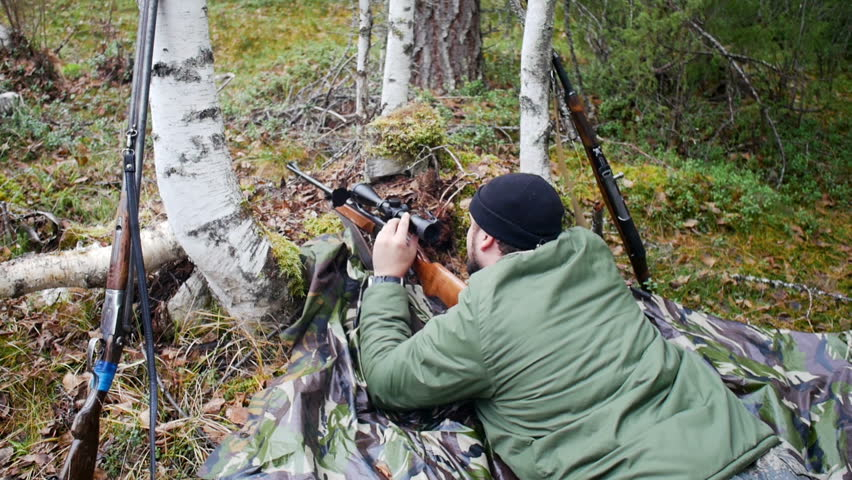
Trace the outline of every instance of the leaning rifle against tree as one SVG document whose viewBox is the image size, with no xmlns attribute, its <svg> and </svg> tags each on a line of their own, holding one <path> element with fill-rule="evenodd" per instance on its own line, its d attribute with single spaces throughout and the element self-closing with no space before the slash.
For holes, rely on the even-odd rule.
<svg viewBox="0 0 852 480">
<path fill-rule="evenodd" d="M 604 199 L 606 205 L 613 219 L 628 255 L 635 274 L 641 286 L 647 288 L 650 275 L 647 264 L 645 250 L 637 229 L 621 194 L 611 169 L 597 140 L 595 132 L 584 112 L 584 108 L 580 97 L 572 87 L 559 55 L 554 51 L 552 55 L 552 63 L 564 91 L 565 102 L 569 108 L 572 122 L 582 142 L 588 158 L 591 164 L 596 181 Z"/>
<path fill-rule="evenodd" d="M 412 213 L 410 207 L 396 198 L 383 199 L 367 184 L 357 184 L 350 190 L 342 188 L 332 189 L 302 171 L 293 163 L 288 163 L 287 168 L 324 192 L 331 201 L 336 213 L 362 230 L 370 234 L 374 233 L 392 218 L 401 218 L 404 213 L 411 214 L 410 229 L 412 234 L 417 236 L 423 242 L 434 243 L 441 232 L 439 222 L 434 219 L 427 219 Z M 412 269 L 419 280 L 425 294 L 440 299 L 448 308 L 458 304 L 458 294 L 466 287 L 465 283 L 440 264 L 429 260 L 419 246 Z M 375 209 L 379 215 L 369 212 L 367 208 Z"/>
<path fill-rule="evenodd" d="M 123 349 L 133 331 L 133 290 L 135 273 L 145 338 L 150 398 L 149 440 L 150 444 L 150 478 L 154 480 L 156 469 L 155 432 L 157 408 L 157 381 L 153 345 L 153 336 L 138 218 L 139 195 L 144 151 L 149 89 L 158 0 L 147 0 L 142 3 L 138 29 L 128 127 L 122 156 L 123 182 L 119 204 L 100 326 L 100 338 L 91 338 L 87 350 L 88 367 L 93 374 L 85 403 L 75 417 L 71 430 L 73 440 L 59 479 L 64 480 L 89 480 L 93 479 L 98 453 L 100 418 L 108 391 L 114 378 Z"/>
</svg>

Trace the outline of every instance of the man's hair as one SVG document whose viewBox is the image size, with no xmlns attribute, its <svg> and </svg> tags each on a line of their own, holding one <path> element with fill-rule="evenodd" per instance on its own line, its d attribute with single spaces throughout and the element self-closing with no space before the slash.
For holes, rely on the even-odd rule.
<svg viewBox="0 0 852 480">
<path fill-rule="evenodd" d="M 510 245 L 502 241 L 495 238 L 498 248 L 500 252 L 504 256 L 515 252 L 522 251 L 525 249 L 518 248 Z"/>
<path fill-rule="evenodd" d="M 505 242 L 494 237 L 496 243 L 501 254 L 502 255 L 507 255 L 516 252 L 526 250 L 521 248 L 515 247 L 510 245 Z M 481 227 L 474 221 L 472 225 L 475 231 L 481 230 Z"/>
</svg>

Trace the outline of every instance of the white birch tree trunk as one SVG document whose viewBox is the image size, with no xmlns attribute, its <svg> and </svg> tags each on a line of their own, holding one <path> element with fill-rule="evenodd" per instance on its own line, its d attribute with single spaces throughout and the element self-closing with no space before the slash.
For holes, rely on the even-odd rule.
<svg viewBox="0 0 852 480">
<path fill-rule="evenodd" d="M 383 75 L 383 80 L 381 96 L 381 115 L 387 115 L 408 102 L 409 85 L 412 73 L 414 47 L 413 43 L 414 35 L 414 0 L 389 0 L 387 24 L 388 28 Z M 369 142 L 378 140 L 373 132 L 373 136 L 362 150 L 366 155 L 365 169 L 364 173 L 368 181 L 387 176 L 405 172 L 409 167 L 405 159 L 380 156 L 369 153 Z"/>
<path fill-rule="evenodd" d="M 367 72 L 369 53 L 371 46 L 372 17 L 370 0 L 359 0 L 359 36 L 357 57 L 356 84 L 356 115 L 358 119 L 359 125 L 363 125 L 367 119 L 366 109 L 368 104 L 368 76 Z"/>
<path fill-rule="evenodd" d="M 520 121 L 520 172 L 538 174 L 547 180 L 551 180 L 548 150 L 549 128 L 549 111 L 548 107 L 550 87 L 551 56 L 555 0 L 529 0 L 525 21 L 521 59 Z"/>
<path fill-rule="evenodd" d="M 151 109 L 156 169 L 159 189 L 175 237 L 204 277 L 221 305 L 234 317 L 250 324 L 263 319 L 283 319 L 292 308 L 292 298 L 272 252 L 271 245 L 245 206 L 226 145 L 222 113 L 217 100 L 213 74 L 213 59 L 205 0 L 169 0 L 159 3 L 151 88 Z"/>
<path fill-rule="evenodd" d="M 73 287 L 93 289 L 105 287 L 112 246 L 94 247 L 78 250 L 69 250 L 21 257 L 0 263 L 0 299 L 14 297 L 45 289 Z M 170 231 L 168 223 L 164 222 L 152 228 L 143 230 L 140 234 L 145 268 L 149 272 L 155 271 L 167 263 L 183 258 L 185 254 Z"/>
<path fill-rule="evenodd" d="M 414 47 L 413 43 L 414 31 L 414 0 L 390 0 L 388 10 L 388 32 L 381 99 L 383 115 L 393 111 L 407 102 L 411 75 Z"/>
</svg>

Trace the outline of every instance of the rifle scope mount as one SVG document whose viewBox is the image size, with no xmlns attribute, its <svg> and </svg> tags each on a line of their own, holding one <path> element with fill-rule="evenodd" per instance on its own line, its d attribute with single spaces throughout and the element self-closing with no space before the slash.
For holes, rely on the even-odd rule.
<svg viewBox="0 0 852 480">
<path fill-rule="evenodd" d="M 412 213 L 410 207 L 399 199 L 394 197 L 383 199 L 367 184 L 358 183 L 349 192 L 348 198 L 360 206 L 367 206 L 376 209 L 385 221 L 395 218 L 401 218 L 404 213 L 410 213 L 410 231 L 424 241 L 430 244 L 434 244 L 440 236 L 440 222 L 436 219 L 428 219 Z M 335 207 L 342 205 L 348 200 L 336 190 L 332 200 Z"/>
</svg>

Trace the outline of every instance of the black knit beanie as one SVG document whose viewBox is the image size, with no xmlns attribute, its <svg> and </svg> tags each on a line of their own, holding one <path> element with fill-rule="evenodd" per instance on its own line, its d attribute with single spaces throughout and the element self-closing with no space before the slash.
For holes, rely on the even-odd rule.
<svg viewBox="0 0 852 480">
<path fill-rule="evenodd" d="M 550 184 L 538 175 L 522 173 L 512 173 L 495 178 L 478 190 L 474 196 L 470 205 L 470 211 L 475 222 L 488 234 L 509 245 L 522 250 L 528 250 L 554 239 L 561 233 L 564 208 L 558 194 Z"/>
</svg>

